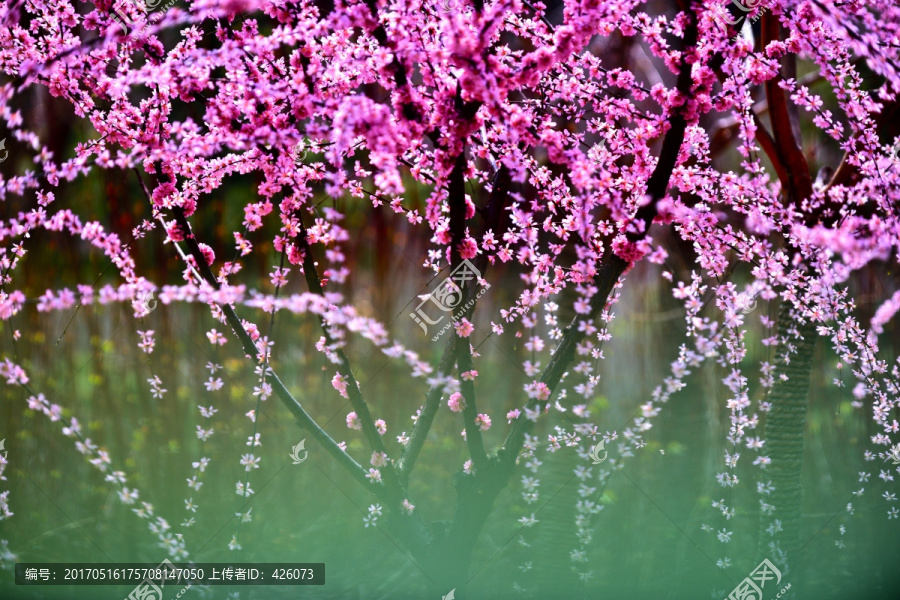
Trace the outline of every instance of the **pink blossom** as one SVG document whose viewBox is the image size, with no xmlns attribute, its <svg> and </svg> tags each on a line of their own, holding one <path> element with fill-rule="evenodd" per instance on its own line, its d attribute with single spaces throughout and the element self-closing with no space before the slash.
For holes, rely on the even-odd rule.
<svg viewBox="0 0 900 600">
<path fill-rule="evenodd" d="M 463 410 L 466 405 L 465 401 L 460 392 L 456 392 L 451 394 L 448 400 L 448 406 L 452 412 L 459 412 Z"/>
<path fill-rule="evenodd" d="M 642 244 L 634 242 L 628 241 L 625 236 L 620 234 L 613 242 L 612 247 L 615 254 L 628 263 L 632 263 L 641 260 L 647 251 Z"/>
<path fill-rule="evenodd" d="M 362 427 L 361 422 L 356 412 L 350 412 L 346 417 L 346 423 L 348 428 L 357 430 L 361 430 Z"/>
<path fill-rule="evenodd" d="M 470 237 L 468 237 L 458 244 L 458 250 L 459 254 L 462 259 L 470 259 L 476 257 L 478 250 L 477 243 Z"/>
<path fill-rule="evenodd" d="M 215 329 L 211 329 L 206 335 L 212 345 L 224 345 L 227 341 L 224 335 Z"/>
<path fill-rule="evenodd" d="M 184 235 L 183 233 L 175 221 L 166 224 L 166 232 L 169 238 L 173 242 L 180 242 L 184 241 Z"/>
<path fill-rule="evenodd" d="M 402 510 L 408 515 L 412 514 L 415 508 L 415 507 L 408 499 L 404 499 L 401 506 Z"/>
<path fill-rule="evenodd" d="M 387 462 L 387 457 L 386 453 L 382 452 L 373 452 L 370 462 L 374 467 L 383 467 Z"/>
<path fill-rule="evenodd" d="M 474 326 L 465 318 L 463 318 L 454 325 L 457 335 L 463 338 L 467 338 L 474 330 Z"/>
<path fill-rule="evenodd" d="M 341 396 L 345 398 L 349 398 L 349 393 L 348 395 L 347 388 L 348 384 L 345 378 L 340 373 L 336 373 L 331 381 L 333 387 L 339 392 Z"/>
<path fill-rule="evenodd" d="M 491 421 L 490 417 L 486 414 L 478 414 L 475 420 L 475 424 L 483 431 L 487 431 L 491 426 Z"/>
<path fill-rule="evenodd" d="M 529 398 L 534 398 L 541 401 L 545 401 L 549 399 L 551 391 L 547 385 L 544 382 L 536 381 L 526 386 L 526 391 Z"/>
</svg>

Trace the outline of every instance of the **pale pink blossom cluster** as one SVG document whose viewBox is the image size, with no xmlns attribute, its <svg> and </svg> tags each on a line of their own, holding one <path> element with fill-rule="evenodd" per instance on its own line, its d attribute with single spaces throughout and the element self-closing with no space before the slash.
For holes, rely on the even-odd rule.
<svg viewBox="0 0 900 600">
<path fill-rule="evenodd" d="M 349 398 L 349 393 L 348 395 L 347 388 L 348 384 L 344 376 L 338 373 L 336 373 L 331 381 L 332 385 L 338 392 L 341 396 L 345 398 Z"/>
<path fill-rule="evenodd" d="M 464 409 L 466 405 L 465 400 L 460 392 L 454 392 L 448 399 L 447 404 L 451 411 L 456 412 L 460 412 Z"/>
</svg>

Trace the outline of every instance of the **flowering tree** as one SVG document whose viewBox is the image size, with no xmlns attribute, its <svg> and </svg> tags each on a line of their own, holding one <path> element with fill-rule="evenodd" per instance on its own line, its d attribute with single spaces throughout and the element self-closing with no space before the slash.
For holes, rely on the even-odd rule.
<svg viewBox="0 0 900 600">
<path fill-rule="evenodd" d="M 28 251 L 47 231 L 65 232 L 107 256 L 123 281 L 118 288 L 51 289 L 40 299 L 39 310 L 66 310 L 93 302 L 132 301 L 137 319 L 148 313 L 147 294 L 159 288 L 139 274 L 133 255 L 151 235 L 160 235 L 184 264 L 181 285 L 162 287 L 161 300 L 205 303 L 223 330 L 209 332 L 212 344 L 235 338 L 260 378 L 256 396 L 280 400 L 314 441 L 374 496 L 369 522 L 382 516 L 442 593 L 465 586 L 470 558 L 499 493 L 521 475 L 526 500 L 537 498 L 538 452 L 569 448 L 586 497 L 644 442 L 653 418 L 704 362 L 713 363 L 727 389 L 731 428 L 718 482 L 727 489 L 739 486 L 738 467 L 761 486 L 761 554 L 792 565 L 800 545 L 799 469 L 813 348 L 820 337 L 854 375 L 854 407 L 870 411 L 879 429 L 866 452 L 884 462 L 896 437 L 900 366 L 879 355 L 879 335 L 900 308 L 900 290 L 887 298 L 867 324 L 861 321 L 846 287 L 855 272 L 885 264 L 896 269 L 900 167 L 894 145 L 900 131 L 900 10 L 890 1 L 830 5 L 814 0 L 732 3 L 677 1 L 677 6 L 621 0 L 545 3 L 520 0 L 446 2 L 196 0 L 151 13 L 128 1 L 11 0 L 0 9 L 0 62 L 7 161 L 1 180 L 0 317 L 9 321 L 27 302 L 18 284 Z M 409 347 L 431 343 L 412 336 L 440 319 L 411 320 L 388 331 L 384 315 L 368 315 L 344 299 L 349 270 L 342 247 L 354 232 L 341 224 L 347 206 L 402 214 L 430 243 L 421 274 L 464 274 L 445 285 L 459 313 L 437 315 L 452 325 L 436 365 Z M 630 271 L 650 268 L 684 305 L 686 336 L 670 373 L 622 432 L 591 420 L 586 401 L 600 385 L 598 369 L 618 298 Z M 346 426 L 370 447 L 357 457 L 328 433 L 278 375 L 274 335 L 245 317 L 251 308 L 309 314 L 322 324 L 317 349 L 333 364 L 333 391 L 349 401 Z M 458 492 L 453 522 L 440 528 L 425 522 L 408 487 L 428 433 L 436 419 L 461 419 L 469 458 L 453 481 Z M 393 425 L 375 418 L 380 400 L 364 396 L 345 346 L 356 335 L 406 365 L 427 394 L 408 435 L 386 436 Z M 53 190 L 98 170 L 127 170 L 153 214 L 131 231 L 115 231 Z M 480 388 L 476 338 L 520 336 L 533 357 L 522 366 L 531 378 L 515 407 L 497 406 Z M 1 371 L 9 384 L 24 388 L 27 405 L 61 424 L 128 505 L 141 501 L 111 457 L 84 436 L 77 418 L 45 399 L 13 357 L 6 357 Z M 256 176 L 256 196 L 245 199 L 243 229 L 233 232 L 236 258 L 227 261 L 196 233 L 196 220 L 234 177 Z M 22 118 L 16 104 L 39 86 L 67 102 L 94 133 L 61 154 Z M 489 314 L 476 310 L 494 273 L 520 273 L 514 301 Z M 266 282 L 246 279 L 241 262 L 269 242 L 281 256 Z M 146 506 L 137 508 L 176 559 L 189 557 L 190 549 Z M 774 360 L 748 361 L 745 335 L 750 319 L 759 319 Z M 666 239 L 677 239 L 697 257 L 684 278 L 669 265 Z M 596 502 L 584 501 L 575 516 L 582 546 L 571 557 L 580 571 Z M 587 452 L 600 441 L 617 443 L 609 461 L 594 468 Z M 278 290 L 301 277 L 307 292 L 280 298 Z M 506 427 L 500 447 L 487 446 L 484 431 Z M 777 308 L 778 319 L 747 310 L 761 301 Z M 154 333 L 142 331 L 142 350 L 154 351 Z M 166 393 L 163 375 L 150 381 L 154 396 Z M 251 452 L 240 459 L 249 472 L 262 458 Z M 729 520 L 735 509 L 718 500 L 712 504 Z M 413 188 L 425 190 L 424 206 L 407 197 Z M 545 420 L 556 426 L 544 439 L 536 435 Z M 247 480 L 236 486 L 240 495 L 253 495 Z M 575 422 L 558 420 L 560 410 L 576 416 Z M 747 283 L 731 281 L 741 268 Z"/>
</svg>

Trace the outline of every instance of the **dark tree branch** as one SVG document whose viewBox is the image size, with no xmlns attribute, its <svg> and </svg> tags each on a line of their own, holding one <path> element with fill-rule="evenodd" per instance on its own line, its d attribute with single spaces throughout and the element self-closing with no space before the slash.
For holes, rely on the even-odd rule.
<svg viewBox="0 0 900 600">
<path fill-rule="evenodd" d="M 439 408 L 444 389 L 443 385 L 439 384 L 431 388 L 426 396 L 426 400 L 415 424 L 412 429 L 408 443 L 397 464 L 401 481 L 406 484 L 426 439 Z M 438 375 L 444 375 L 449 374 L 455 364 L 455 354 L 454 347 L 458 337 L 452 334 L 448 340 L 438 367 Z"/>
<path fill-rule="evenodd" d="M 779 158 L 779 156 L 775 141 L 764 126 L 759 116 L 751 110 L 752 117 L 756 126 L 756 139 L 759 143 L 764 153 L 768 156 L 774 167 L 783 189 L 787 190 L 791 186 L 788 172 L 785 166 Z"/>
<path fill-rule="evenodd" d="M 460 390 L 466 403 L 463 412 L 467 443 L 476 469 L 486 469 L 488 465 L 488 459 L 480 429 L 476 423 L 476 419 L 478 415 L 474 385 L 474 381 L 462 378 L 462 374 L 473 369 L 471 346 L 468 339 L 460 339 L 455 345 L 457 365 L 460 376 Z"/>
<path fill-rule="evenodd" d="M 511 174 L 509 168 L 505 165 L 501 164 L 492 182 L 491 193 L 488 203 L 482 210 L 484 221 L 484 234 L 491 230 L 497 239 L 502 239 L 507 227 L 507 221 L 504 217 L 508 206 L 511 183 Z M 483 278 L 488 266 L 486 254 L 482 254 L 476 261 L 476 266 L 481 273 Z"/>
<path fill-rule="evenodd" d="M 389 526 L 404 539 L 407 544 L 419 552 L 423 551 L 431 540 L 420 514 L 406 515 L 399 511 L 404 494 L 394 473 L 392 463 L 387 463 L 390 468 L 388 473 L 393 475 L 394 486 L 389 478 L 382 484 L 372 482 L 367 478 L 365 469 L 350 457 L 309 415 L 287 389 L 278 377 L 273 369 L 270 378 L 274 393 L 278 396 L 296 418 L 298 425 L 307 430 L 322 447 L 361 484 L 368 489 L 389 508 L 388 519 Z M 179 228 L 184 234 L 185 241 L 198 268 L 199 276 L 217 291 L 221 287 L 206 262 L 184 214 L 183 208 L 177 207 L 172 209 Z M 240 340 L 246 355 L 251 356 L 258 351 L 252 339 L 243 326 L 231 305 L 219 305 L 222 309 L 227 321 Z M 144 191 L 149 199 L 145 186 Z"/>
<path fill-rule="evenodd" d="M 532 398 L 526 405 L 529 409 L 539 408 L 544 409 L 566 370 L 574 358 L 576 347 L 585 335 L 579 330 L 578 321 L 593 319 L 606 303 L 613 288 L 629 265 L 611 251 L 607 251 L 593 280 L 597 290 L 590 302 L 590 309 L 586 317 L 576 317 L 566 328 L 561 341 L 539 379 L 550 388 L 550 397 L 543 401 Z M 683 104 L 678 111 L 670 117 L 671 126 L 664 137 L 660 158 L 647 184 L 647 193 L 651 200 L 638 210 L 635 219 L 643 222 L 644 228 L 638 228 L 628 238 L 635 242 L 646 236 L 656 212 L 657 202 L 665 196 L 676 163 L 678 151 L 683 146 L 686 123 Z M 534 423 L 521 414 L 514 422 L 511 430 L 498 453 L 502 468 L 502 477 L 507 478 L 511 475 L 525 439 L 525 434 L 533 431 Z M 689 18 L 685 28 L 682 60 L 676 87 L 687 103 L 692 101 L 691 63 L 683 55 L 692 52 L 697 43 L 697 16 L 690 6 L 690 2 L 685 2 Z"/>
<path fill-rule="evenodd" d="M 472 369 L 471 348 L 468 338 L 462 338 L 455 343 L 455 353 L 461 392 L 465 400 L 463 412 L 467 443 L 471 457 L 476 469 L 486 469 L 488 460 L 480 430 L 475 421 L 478 413 L 474 385 L 473 381 L 464 379 L 461 374 Z M 459 254 L 459 246 L 465 235 L 466 204 L 465 199 L 465 172 L 467 164 L 464 146 L 457 158 L 449 181 L 448 190 L 450 210 L 451 272 L 455 271 L 462 261 Z M 462 302 L 467 300 L 471 287 L 467 281 L 462 288 Z M 457 336 L 456 332 L 451 328 L 449 335 Z M 458 90 L 456 99 L 460 99 Z"/>
<path fill-rule="evenodd" d="M 579 329 L 579 322 L 583 318 L 577 317 L 565 328 L 561 343 L 554 352 L 540 379 L 553 393 L 561 378 L 575 356 L 576 347 L 584 339 L 584 331 Z M 587 319 L 592 319 L 606 303 L 608 297 L 619 278 L 629 265 L 615 254 L 607 253 L 594 280 L 598 290 L 591 299 L 590 308 Z M 511 430 L 498 452 L 498 457 L 508 470 L 512 468 L 524 444 L 525 436 L 534 429 L 534 422 L 521 415 L 514 421 Z M 525 405 L 530 409 L 539 408 L 542 412 L 549 402 L 549 398 L 543 401 L 533 398 Z"/>
<path fill-rule="evenodd" d="M 773 133 L 776 144 L 775 152 L 779 160 L 785 167 L 788 174 L 789 187 L 784 191 L 789 200 L 797 205 L 812 195 L 812 178 L 808 164 L 799 145 L 799 140 L 795 138 L 786 99 L 785 92 L 778 85 L 781 80 L 780 75 L 765 82 L 765 87 Z M 761 19 L 761 45 L 765 48 L 770 42 L 779 40 L 779 22 L 777 17 L 767 12 Z"/>
<path fill-rule="evenodd" d="M 376 24 L 371 32 L 379 45 L 390 50 L 393 57 L 390 65 L 398 91 L 403 95 L 400 102 L 404 118 L 417 122 L 421 121 L 422 116 L 417 106 L 412 102 L 406 66 L 400 60 L 395 48 L 388 38 L 385 28 L 380 22 L 376 0 L 366 0 L 367 5 Z"/>
<path fill-rule="evenodd" d="M 398 463 L 398 471 L 405 486 L 426 439 L 438 410 L 443 392 L 443 386 L 438 385 L 429 390 L 422 410 L 411 432 L 409 441 Z M 505 165 L 501 165 L 494 179 L 489 200 L 483 211 L 486 231 L 495 228 L 499 228 L 494 232 L 499 236 L 503 231 L 499 229 L 508 197 L 511 180 L 509 169 Z M 450 373 L 457 359 L 455 345 L 459 336 L 450 335 L 438 367 L 438 374 L 445 375 Z M 487 268 L 487 261 L 482 254 L 477 261 L 476 266 L 483 276 Z"/>
<path fill-rule="evenodd" d="M 689 8 L 685 8 L 691 19 L 690 24 L 685 28 L 681 62 L 676 87 L 685 103 L 669 117 L 670 128 L 665 135 L 657 165 L 647 183 L 647 193 L 651 200 L 639 208 L 633 220 L 641 224 L 626 234 L 629 240 L 633 242 L 644 237 L 657 213 L 656 202 L 665 196 L 671 175 L 675 167 L 680 149 L 683 144 L 687 123 L 684 111 L 685 105 L 692 101 L 691 89 L 692 85 L 691 64 L 685 55 L 694 52 L 697 42 L 696 14 Z"/>
<path fill-rule="evenodd" d="M 360 421 L 363 432 L 373 450 L 387 455 L 387 450 L 381 435 L 378 431 L 358 383 L 354 376 L 347 357 L 342 348 L 338 347 L 334 350 L 339 360 L 338 371 L 346 379 L 349 399 Z M 303 252 L 303 273 L 310 291 L 319 296 L 324 296 L 311 248 L 308 242 L 306 229 L 301 217 L 300 228 L 299 245 Z M 396 510 L 405 497 L 405 492 L 401 484 L 393 462 L 389 460 L 384 468 L 386 487 L 394 501 L 389 505 Z M 334 342 L 324 318 L 319 315 L 319 320 L 327 346 L 332 346 Z"/>
<path fill-rule="evenodd" d="M 321 446 L 358 481 L 370 489 L 374 488 L 376 496 L 387 503 L 389 497 L 384 486 L 372 485 L 366 477 L 366 471 L 335 442 L 310 416 L 284 385 L 273 370 L 271 377 L 274 392 L 295 417 L 299 425 L 308 431 Z M 186 245 L 196 264 L 196 269 L 200 277 L 215 290 L 220 290 L 220 285 L 205 260 L 181 207 L 173 207 L 172 212 L 179 228 L 183 233 Z M 251 357 L 259 353 L 258 349 L 230 304 L 219 304 L 228 323 L 238 338 L 246 355 Z M 144 187 L 145 195 L 148 191 Z"/>
</svg>

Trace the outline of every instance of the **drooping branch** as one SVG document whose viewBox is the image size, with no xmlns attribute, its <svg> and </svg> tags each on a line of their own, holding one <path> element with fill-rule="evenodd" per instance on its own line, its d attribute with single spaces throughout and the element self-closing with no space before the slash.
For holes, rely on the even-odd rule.
<svg viewBox="0 0 900 600">
<path fill-rule="evenodd" d="M 350 366 L 349 358 L 340 346 L 333 349 L 339 360 L 338 371 L 346 382 L 349 399 L 360 421 L 363 433 L 374 451 L 387 454 L 387 450 L 356 379 Z M 303 270 L 305 279 L 311 292 L 320 296 L 324 295 L 305 227 L 300 218 L 300 227 L 299 244 L 303 253 Z M 398 508 L 405 495 L 394 465 L 392 461 L 388 461 L 384 467 L 386 487 L 393 500 L 390 505 L 394 509 Z M 323 316 L 318 316 L 325 341 L 330 348 L 336 346 Z"/>
<path fill-rule="evenodd" d="M 372 486 L 366 476 L 366 471 L 351 457 L 321 428 L 287 389 L 274 371 L 270 375 L 273 391 L 294 416 L 301 427 L 308 431 L 321 446 L 358 481 L 370 489 L 374 488 L 376 494 L 383 501 L 388 502 L 389 497 L 384 486 Z M 220 290 L 220 285 L 206 261 L 196 239 L 192 233 L 183 209 L 179 207 L 173 207 L 172 212 L 178 227 L 183 233 L 185 242 L 196 265 L 196 271 L 200 278 L 215 290 Z M 254 357 L 259 351 L 231 304 L 219 304 L 228 323 L 238 338 L 246 355 Z"/>
<path fill-rule="evenodd" d="M 573 360 L 577 346 L 584 338 L 584 330 L 579 327 L 579 321 L 585 317 L 576 317 L 565 329 L 560 342 L 539 380 L 547 385 L 552 395 L 562 376 Z M 611 252 L 605 256 L 593 283 L 598 288 L 591 300 L 587 318 L 593 318 L 604 306 L 615 284 L 628 267 L 628 263 Z M 514 464 L 524 444 L 525 436 L 533 430 L 535 423 L 523 415 L 515 419 L 511 430 L 498 452 L 501 462 L 510 469 Z M 542 401 L 535 398 L 530 399 L 526 406 L 531 410 L 538 409 L 542 411 L 549 401 L 549 397 Z"/>
<path fill-rule="evenodd" d="M 516 461 L 524 444 L 525 434 L 533 430 L 534 423 L 521 414 L 513 422 L 512 429 L 495 457 L 488 460 L 489 468 L 468 477 L 458 476 L 454 481 L 459 496 L 453 522 L 445 536 L 436 536 L 433 550 L 429 557 L 443 583 L 458 584 L 471 559 L 471 551 L 492 510 L 493 503 L 514 472 Z M 649 207 L 636 217 L 646 223 L 638 239 L 643 237 L 656 214 L 656 203 L 665 195 L 676 161 L 669 155 L 683 144 L 685 128 L 683 124 L 667 131 L 663 144 L 663 152 L 668 154 L 666 160 L 660 159 L 648 183 Z M 566 329 L 540 380 L 548 386 L 551 396 L 574 357 L 577 345 L 584 337 L 576 318 Z M 592 282 L 598 289 L 591 299 L 588 313 L 583 319 L 593 319 L 605 304 L 612 290 L 630 264 L 608 249 Z M 690 0 L 680 3 L 686 6 L 688 17 L 685 30 L 685 47 L 689 52 L 697 43 L 696 15 L 690 8 Z M 679 90 L 686 99 L 691 100 L 690 62 L 683 59 L 678 78 Z M 532 398 L 527 405 L 530 409 L 546 407 L 549 397 L 543 400 Z"/>
<path fill-rule="evenodd" d="M 854 145 L 845 152 L 831 179 L 823 189 L 823 193 L 827 193 L 837 186 L 847 186 L 855 184 L 861 178 L 859 161 L 854 160 L 857 155 L 856 144 L 863 141 L 868 132 L 861 132 L 854 138 Z M 900 133 L 900 98 L 890 101 L 886 101 L 881 112 L 874 117 L 877 132 L 880 140 L 889 143 L 895 139 Z M 839 207 L 832 204 L 827 206 L 830 214 L 821 218 L 826 227 L 834 225 L 838 219 Z M 855 207 L 855 211 L 861 216 L 868 217 L 872 216 L 876 211 L 877 203 L 871 202 Z M 818 218 L 823 211 L 818 211 L 814 216 Z"/>
<path fill-rule="evenodd" d="M 294 416 L 301 427 L 308 431 L 317 442 L 356 480 L 374 492 L 377 497 L 389 506 L 393 506 L 396 499 L 396 493 L 389 493 L 390 488 L 383 484 L 372 484 L 366 476 L 366 471 L 325 432 L 305 410 L 282 382 L 275 371 L 270 366 L 272 387 L 273 391 Z M 204 282 L 217 292 L 222 288 L 205 259 L 184 212 L 181 207 L 173 207 L 172 212 L 177 226 L 182 233 L 186 244 L 195 264 L 191 265 L 177 243 L 173 243 L 185 263 L 189 265 L 199 280 Z M 258 354 L 259 350 L 231 305 L 223 303 L 219 305 L 229 325 L 239 340 L 246 356 Z M 139 172 L 135 169 L 143 193 L 148 202 L 152 203 L 151 196 Z"/>
<path fill-rule="evenodd" d="M 374 483 L 368 479 L 365 469 L 337 444 L 315 421 L 289 391 L 272 368 L 269 378 L 274 392 L 295 417 L 299 426 L 303 428 L 357 481 L 373 493 L 390 508 L 389 521 L 394 531 L 400 535 L 410 547 L 421 551 L 428 542 L 428 535 L 420 514 L 404 515 L 399 508 L 404 496 L 392 464 L 388 462 L 390 469 L 384 483 Z M 177 225 L 182 232 L 200 278 L 214 289 L 219 290 L 220 286 L 205 259 L 181 207 L 174 207 L 172 211 Z M 226 319 L 242 344 L 245 354 L 252 356 L 259 351 L 230 304 L 219 304 Z M 149 201 L 149 195 L 142 181 L 141 185 Z"/>
</svg>

